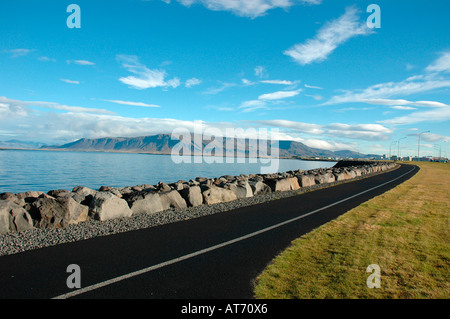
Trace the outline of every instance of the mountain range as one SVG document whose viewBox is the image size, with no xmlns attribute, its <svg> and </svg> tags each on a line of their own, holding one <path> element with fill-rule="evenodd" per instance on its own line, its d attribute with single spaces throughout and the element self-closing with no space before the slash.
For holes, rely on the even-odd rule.
<svg viewBox="0 0 450 319">
<path fill-rule="evenodd" d="M 115 152 L 143 153 L 156 154 L 171 154 L 173 148 L 180 143 L 177 147 L 179 148 L 181 144 L 179 139 L 172 139 L 171 134 L 156 134 L 158 135 L 135 137 L 112 137 L 93 139 L 83 138 L 70 143 L 58 146 L 44 146 L 40 149 L 53 150 L 92 151 Z M 367 155 L 349 150 L 332 151 L 308 147 L 304 143 L 293 141 L 279 141 L 279 157 L 294 157 L 313 158 L 317 157 L 326 158 L 367 158 L 376 156 L 378 155 Z M 250 151 L 255 151 L 255 145 L 264 145 L 256 143 L 258 141 L 250 139 L 230 141 L 230 138 L 223 138 L 222 141 L 213 139 L 209 140 L 201 139 L 200 142 L 202 144 L 201 149 L 217 147 L 225 150 L 228 143 L 234 143 L 234 148 L 233 153 L 237 156 L 248 155 Z M 194 139 L 186 143 L 186 147 L 191 149 L 192 155 L 195 150 L 200 149 L 197 141 Z M 268 143 L 268 152 L 270 156 L 270 146 Z M 215 155 L 214 152 L 208 154 Z"/>
</svg>

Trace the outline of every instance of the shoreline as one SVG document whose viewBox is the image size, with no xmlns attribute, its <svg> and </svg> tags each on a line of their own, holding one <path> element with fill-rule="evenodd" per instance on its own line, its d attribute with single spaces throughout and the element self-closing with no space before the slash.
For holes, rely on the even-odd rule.
<svg viewBox="0 0 450 319">
<path fill-rule="evenodd" d="M 0 151 L 6 151 L 10 150 L 21 151 L 44 151 L 67 152 L 94 153 L 98 153 L 127 154 L 159 155 L 172 155 L 172 152 L 150 152 L 130 151 L 126 150 L 122 151 L 112 150 L 106 150 L 84 149 L 69 149 L 47 148 L 6 148 L 0 147 Z M 311 157 L 296 155 L 291 156 L 267 157 L 256 156 L 251 158 L 274 159 L 289 159 L 296 160 L 313 161 L 336 162 L 340 160 L 346 160 L 346 158 L 321 158 Z M 382 160 L 372 159 L 368 158 L 353 158 L 350 160 L 357 161 L 384 161 Z M 192 154 L 190 155 L 186 155 L 184 156 L 196 157 L 194 156 L 209 157 L 216 157 L 216 155 L 198 155 Z M 229 157 L 236 158 L 250 158 L 246 155 L 240 156 L 228 156 L 224 155 L 221 157 L 225 158 Z"/>
</svg>

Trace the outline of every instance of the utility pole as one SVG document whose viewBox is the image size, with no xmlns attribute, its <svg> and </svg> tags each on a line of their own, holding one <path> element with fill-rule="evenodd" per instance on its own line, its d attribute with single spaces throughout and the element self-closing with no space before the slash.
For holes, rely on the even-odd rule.
<svg viewBox="0 0 450 319">
<path fill-rule="evenodd" d="M 429 131 L 430 130 L 419 133 L 418 138 L 418 161 L 420 161 L 420 142 L 421 134 L 431 132 Z"/>
<path fill-rule="evenodd" d="M 400 146 L 400 140 L 407 138 L 405 137 L 401 138 L 397 141 L 398 145 L 397 143 L 398 149 L 398 153 L 397 151 L 398 160 L 400 157 L 400 152 L 399 154 Z"/>
<path fill-rule="evenodd" d="M 434 144 L 434 147 L 436 151 L 437 151 L 439 147 L 439 162 L 441 158 L 441 145 L 437 144 Z"/>
<path fill-rule="evenodd" d="M 391 153 L 391 149 L 393 144 L 397 143 L 397 141 L 394 141 L 390 143 L 389 152 L 389 159 L 390 161 L 392 157 Z"/>
</svg>

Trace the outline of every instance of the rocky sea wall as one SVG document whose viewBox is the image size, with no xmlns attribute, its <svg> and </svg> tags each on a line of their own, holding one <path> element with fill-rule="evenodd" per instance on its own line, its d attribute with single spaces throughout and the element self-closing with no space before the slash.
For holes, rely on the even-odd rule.
<svg viewBox="0 0 450 319">
<path fill-rule="evenodd" d="M 305 171 L 299 170 L 273 174 L 256 174 L 233 176 L 228 175 L 215 178 L 198 177 L 188 181 L 180 181 L 168 184 L 161 182 L 155 185 L 141 185 L 116 188 L 107 186 L 103 186 L 96 190 L 81 186 L 74 187 L 72 191 L 62 190 L 52 190 L 46 193 L 35 191 L 19 193 L 0 193 L 0 234 L 13 233 L 31 229 L 57 229 L 64 228 L 91 220 L 106 221 L 126 217 L 136 217 L 142 214 L 155 214 L 171 209 L 180 209 L 231 202 L 264 194 L 293 191 L 314 187 L 326 186 L 336 182 L 340 182 L 368 176 L 396 168 L 398 164 L 387 162 L 361 162 L 341 161 L 331 168 L 326 169 L 322 168 Z"/>
</svg>

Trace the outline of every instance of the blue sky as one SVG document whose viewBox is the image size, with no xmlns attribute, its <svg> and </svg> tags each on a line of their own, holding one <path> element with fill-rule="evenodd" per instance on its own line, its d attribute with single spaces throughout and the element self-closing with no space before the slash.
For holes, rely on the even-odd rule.
<svg viewBox="0 0 450 319">
<path fill-rule="evenodd" d="M 280 138 L 300 141 L 309 146 L 333 150 L 350 149 L 365 153 L 388 154 L 390 147 L 395 154 L 400 139 L 401 155 L 417 155 L 418 133 L 430 131 L 421 135 L 421 155 L 437 155 L 437 148 L 450 157 L 450 23 L 448 16 L 450 5 L 448 1 L 375 0 L 371 1 L 341 0 L 211 0 L 33 1 L 16 0 L 0 2 L 0 141 L 14 139 L 59 144 L 85 137 L 92 138 L 111 136 L 139 136 L 171 131 L 179 127 L 192 128 L 194 121 L 202 121 L 206 127 L 278 128 Z M 70 14 L 66 9 L 72 2 L 81 8 L 81 28 L 68 28 L 66 21 Z M 368 28 L 367 19 L 371 13 L 366 10 L 371 3 L 380 7 L 381 28 Z"/>
</svg>

